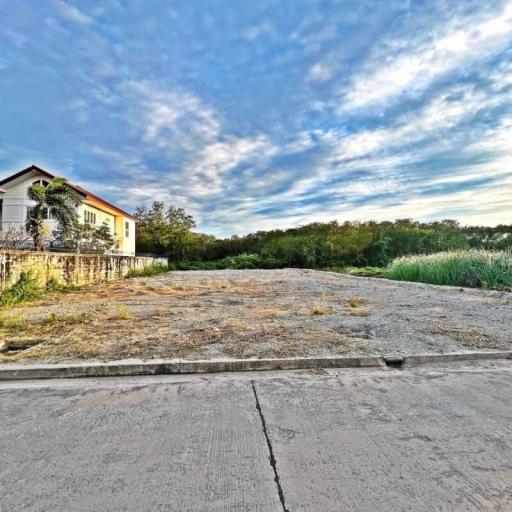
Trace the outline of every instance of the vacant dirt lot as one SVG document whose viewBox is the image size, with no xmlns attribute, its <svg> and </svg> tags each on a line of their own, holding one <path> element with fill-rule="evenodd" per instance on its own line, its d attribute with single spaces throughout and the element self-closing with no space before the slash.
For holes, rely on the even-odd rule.
<svg viewBox="0 0 512 512">
<path fill-rule="evenodd" d="M 39 303 L 4 311 L 1 318 L 0 342 L 6 342 L 8 350 L 0 354 L 1 361 L 102 359 L 169 357 L 173 358 L 280 357 L 324 355 L 339 355 L 444 352 L 467 350 L 512 349 L 512 293 L 474 290 L 344 276 L 339 274 L 307 270 L 285 269 L 281 270 L 263 270 L 174 272 L 150 278 L 131 279 L 64 294 L 56 294 Z"/>
</svg>

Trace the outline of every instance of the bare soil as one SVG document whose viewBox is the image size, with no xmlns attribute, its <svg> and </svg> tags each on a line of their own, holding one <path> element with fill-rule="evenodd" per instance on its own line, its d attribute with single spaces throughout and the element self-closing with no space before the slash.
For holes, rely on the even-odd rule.
<svg viewBox="0 0 512 512">
<path fill-rule="evenodd" d="M 512 293 L 455 288 L 348 276 L 329 272 L 293 269 L 277 270 L 240 270 L 173 272 L 149 278 L 129 279 L 86 289 L 52 295 L 37 303 L 1 312 L 0 343 L 5 345 L 0 357 L 1 362 L 67 361 L 88 359 L 107 360 L 131 358 L 182 358 L 186 359 L 313 356 L 324 355 L 378 355 L 512 349 Z"/>
</svg>

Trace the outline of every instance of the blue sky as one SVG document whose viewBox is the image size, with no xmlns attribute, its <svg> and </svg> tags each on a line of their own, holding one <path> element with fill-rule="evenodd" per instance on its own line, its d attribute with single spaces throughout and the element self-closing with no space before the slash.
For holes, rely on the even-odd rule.
<svg viewBox="0 0 512 512">
<path fill-rule="evenodd" d="M 59 174 L 130 210 L 159 198 L 184 207 L 196 217 L 199 229 L 220 236 L 326 220 L 387 219 L 410 217 L 422 220 L 455 218 L 464 223 L 493 224 L 512 222 L 512 0 L 307 1 L 295 0 L 222 1 L 70 0 L 0 0 L 0 175 L 5 176 L 33 163 Z"/>
</svg>

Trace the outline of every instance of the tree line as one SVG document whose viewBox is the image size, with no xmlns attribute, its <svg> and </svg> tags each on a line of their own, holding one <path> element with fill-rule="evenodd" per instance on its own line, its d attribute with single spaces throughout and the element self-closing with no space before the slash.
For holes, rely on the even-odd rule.
<svg viewBox="0 0 512 512">
<path fill-rule="evenodd" d="M 194 231 L 195 221 L 184 209 L 156 201 L 151 206 L 137 208 L 137 251 L 167 256 L 171 262 L 209 262 L 237 258 L 246 266 L 269 268 L 286 267 L 321 268 L 351 266 L 385 266 L 398 256 L 416 254 L 426 254 L 455 249 L 478 248 L 494 250 L 512 249 L 512 225 L 500 225 L 495 227 L 475 226 L 463 226 L 451 219 L 424 223 L 408 219 L 379 222 L 318 222 L 285 230 L 260 231 L 246 235 L 221 239 Z"/>
</svg>

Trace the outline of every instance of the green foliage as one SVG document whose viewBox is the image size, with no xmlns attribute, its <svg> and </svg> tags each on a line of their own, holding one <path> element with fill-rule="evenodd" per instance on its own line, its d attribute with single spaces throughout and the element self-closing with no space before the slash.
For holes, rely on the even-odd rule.
<svg viewBox="0 0 512 512">
<path fill-rule="evenodd" d="M 227 257 L 220 260 L 210 261 L 203 261 L 199 260 L 191 261 L 169 262 L 169 270 L 209 270 L 232 269 L 262 269 L 279 268 L 279 263 L 277 260 L 269 258 L 263 258 L 256 254 L 240 254 L 242 255 Z"/>
<path fill-rule="evenodd" d="M 31 236 L 37 250 L 43 250 L 48 233 L 48 228 L 45 221 L 48 216 L 49 211 L 56 220 L 60 229 L 65 231 L 70 228 L 77 217 L 77 206 L 81 203 L 80 195 L 66 184 L 66 180 L 63 178 L 56 177 L 47 185 L 36 183 L 29 187 L 28 192 L 28 198 L 35 203 L 27 217 L 25 226 L 27 231 Z"/>
<path fill-rule="evenodd" d="M 26 272 L 22 272 L 18 280 L 14 285 L 0 293 L 0 307 L 9 308 L 21 303 L 29 302 L 43 298 L 46 293 L 56 293 L 54 292 L 64 293 L 82 288 L 79 286 L 63 285 L 53 278 L 50 279 L 45 286 L 41 286 L 39 280 L 33 275 Z"/>
<path fill-rule="evenodd" d="M 512 226 L 498 226 L 494 228 L 462 227 L 454 220 L 446 220 L 427 223 L 420 223 L 405 218 L 394 222 L 376 222 L 314 223 L 293 229 L 258 232 L 241 237 L 235 236 L 228 239 L 210 241 L 202 259 L 215 261 L 243 254 L 256 254 L 266 261 L 273 261 L 276 267 L 331 268 L 360 267 L 385 267 L 397 257 L 413 254 L 429 254 L 443 251 L 468 249 L 472 247 L 498 250 L 512 247 Z"/>
<path fill-rule="evenodd" d="M 163 273 L 167 273 L 170 269 L 167 265 L 155 264 L 150 266 L 149 266 L 139 270 L 133 269 L 128 272 L 126 276 L 127 278 L 142 277 L 149 277 Z"/>
<path fill-rule="evenodd" d="M 55 238 L 64 246 L 77 253 L 86 252 L 93 252 L 103 254 L 111 250 L 115 247 L 115 239 L 109 226 L 105 221 L 101 226 L 97 226 L 87 223 L 81 223 L 75 219 L 70 226 L 65 229 L 61 228 L 57 229 L 54 233 Z"/>
<path fill-rule="evenodd" d="M 432 254 L 438 252 L 477 248 L 493 250 L 504 250 L 512 247 L 512 226 L 482 227 L 461 227 L 454 219 L 423 223 L 407 219 L 400 219 L 393 222 L 344 222 L 314 223 L 286 230 L 259 231 L 242 237 L 236 235 L 226 239 L 220 239 L 191 231 L 195 224 L 191 216 L 183 210 L 155 201 L 150 208 L 138 208 L 137 247 L 138 252 L 149 252 L 166 255 L 176 269 L 257 268 L 280 268 L 287 267 L 312 268 L 385 267 L 398 257 L 408 255 Z"/>
<path fill-rule="evenodd" d="M 364 277 L 379 277 L 381 278 L 388 277 L 388 274 L 386 268 L 380 267 L 373 267 L 368 266 L 364 267 L 347 267 L 340 270 L 341 273 L 345 273 L 350 275 Z"/>
<path fill-rule="evenodd" d="M 436 254 L 401 257 L 392 262 L 387 269 L 388 276 L 392 279 L 407 281 L 423 282 L 432 284 L 499 289 L 512 289 L 512 251 L 463 250 L 437 253 Z"/>
<path fill-rule="evenodd" d="M 28 273 L 22 272 L 17 282 L 9 288 L 3 291 L 0 295 L 0 306 L 5 307 L 9 307 L 19 303 L 26 302 L 39 299 L 43 296 L 45 289 L 39 285 L 39 281 Z"/>
<path fill-rule="evenodd" d="M 139 207 L 136 212 L 137 222 L 137 252 L 148 252 L 165 255 L 175 261 L 181 261 L 189 259 L 202 258 L 204 250 L 214 238 L 207 235 L 195 233 L 191 231 L 195 226 L 195 221 L 185 210 L 156 200 L 150 207 Z"/>
</svg>

